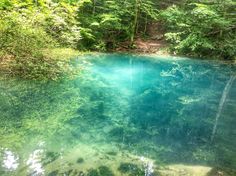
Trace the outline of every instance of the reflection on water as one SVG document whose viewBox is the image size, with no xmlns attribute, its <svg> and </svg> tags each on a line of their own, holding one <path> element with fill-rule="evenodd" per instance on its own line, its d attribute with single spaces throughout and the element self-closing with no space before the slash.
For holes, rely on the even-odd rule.
<svg viewBox="0 0 236 176">
<path fill-rule="evenodd" d="M 19 157 L 15 156 L 12 151 L 11 151 L 7 149 L 5 149 L 3 153 L 3 157 L 1 158 L 3 158 L 2 167 L 10 171 L 16 170 L 19 164 L 18 161 Z"/>
<path fill-rule="evenodd" d="M 32 176 L 33 175 L 42 175 L 44 174 L 44 170 L 41 162 L 41 159 L 43 152 L 44 151 L 39 149 L 34 151 L 32 152 L 34 153 L 30 154 L 29 158 L 26 163 L 28 167 L 28 169 Z"/>
<path fill-rule="evenodd" d="M 81 56 L 72 63 L 83 68 L 83 72 L 75 78 L 56 82 L 43 82 L 0 78 L 0 175 L 50 175 L 83 175 L 92 176 L 133 175 L 137 176 L 172 175 L 202 175 L 213 176 L 221 172 L 226 175 L 236 175 L 236 143 L 235 139 L 236 109 L 236 83 L 234 79 L 236 66 L 215 61 L 192 60 L 185 58 L 164 58 L 110 54 L 112 55 L 95 55 Z"/>
</svg>

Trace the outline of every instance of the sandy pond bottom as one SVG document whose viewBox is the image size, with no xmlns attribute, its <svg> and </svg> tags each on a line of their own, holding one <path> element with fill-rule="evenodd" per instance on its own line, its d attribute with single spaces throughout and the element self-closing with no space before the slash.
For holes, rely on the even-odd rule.
<svg viewBox="0 0 236 176">
<path fill-rule="evenodd" d="M 236 89 L 236 65 L 215 61 L 206 61 L 184 58 L 123 55 L 115 54 L 84 55 L 74 59 L 72 63 L 75 68 L 83 70 L 76 76 L 59 82 L 48 81 L 48 82 L 0 78 L 0 176 L 46 175 L 51 176 L 61 175 L 76 176 L 171 176 L 199 176 L 236 175 Z"/>
</svg>

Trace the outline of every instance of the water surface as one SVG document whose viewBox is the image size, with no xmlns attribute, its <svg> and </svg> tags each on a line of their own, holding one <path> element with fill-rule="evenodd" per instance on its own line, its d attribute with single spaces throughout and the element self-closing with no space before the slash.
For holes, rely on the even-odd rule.
<svg viewBox="0 0 236 176">
<path fill-rule="evenodd" d="M 215 61 L 207 61 L 184 58 L 166 57 L 155 57 L 112 54 L 79 56 L 72 63 L 83 70 L 78 76 L 58 82 L 47 82 L 0 78 L 0 175 L 88 175 L 158 175 L 158 167 L 176 164 L 205 166 L 213 168 L 219 167 L 223 168 L 236 169 L 236 82 L 235 78 L 236 72 L 236 65 Z"/>
</svg>

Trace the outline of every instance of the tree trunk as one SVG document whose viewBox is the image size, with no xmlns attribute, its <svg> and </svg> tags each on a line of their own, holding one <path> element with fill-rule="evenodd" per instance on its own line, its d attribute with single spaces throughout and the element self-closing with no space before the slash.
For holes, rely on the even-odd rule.
<svg viewBox="0 0 236 176">
<path fill-rule="evenodd" d="M 147 14 L 146 13 L 145 21 L 144 32 L 144 36 L 146 34 L 147 30 L 148 18 Z"/>
<path fill-rule="evenodd" d="M 135 32 L 136 34 L 136 28 L 138 20 L 138 10 L 139 6 L 138 8 L 139 4 L 138 6 L 139 0 L 135 0 L 135 11 L 133 24 L 132 29 L 131 37 L 130 41 L 130 45 L 132 46 L 134 42 Z"/>
<path fill-rule="evenodd" d="M 92 14 L 94 15 L 96 11 L 96 0 L 93 0 L 93 10 Z"/>
</svg>

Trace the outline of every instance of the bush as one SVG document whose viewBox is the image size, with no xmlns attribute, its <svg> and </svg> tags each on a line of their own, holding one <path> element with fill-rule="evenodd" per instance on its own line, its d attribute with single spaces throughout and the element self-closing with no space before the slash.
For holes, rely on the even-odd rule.
<svg viewBox="0 0 236 176">
<path fill-rule="evenodd" d="M 1 16 L 0 27 L 0 67 L 2 72 L 12 75 L 16 75 L 24 78 L 37 79 L 56 79 L 62 76 L 67 68 L 66 63 L 68 66 L 68 61 L 60 61 L 56 59 L 51 55 L 45 52 L 45 49 L 51 49 L 57 46 L 56 42 L 46 33 L 42 27 L 36 27 L 30 24 L 31 23 L 20 14 L 12 12 L 13 13 L 6 13 Z"/>
<path fill-rule="evenodd" d="M 160 17 L 163 21 L 166 27 L 166 32 L 165 37 L 172 45 L 170 49 L 177 53 L 188 55 L 204 57 L 208 57 L 233 58 L 236 54 L 236 48 L 235 50 L 236 42 L 236 34 L 234 28 L 233 17 L 230 18 L 223 14 L 227 14 L 227 8 L 219 10 L 219 5 L 209 5 L 197 3 L 190 3 L 189 6 L 182 7 L 172 6 L 161 12 Z"/>
</svg>

